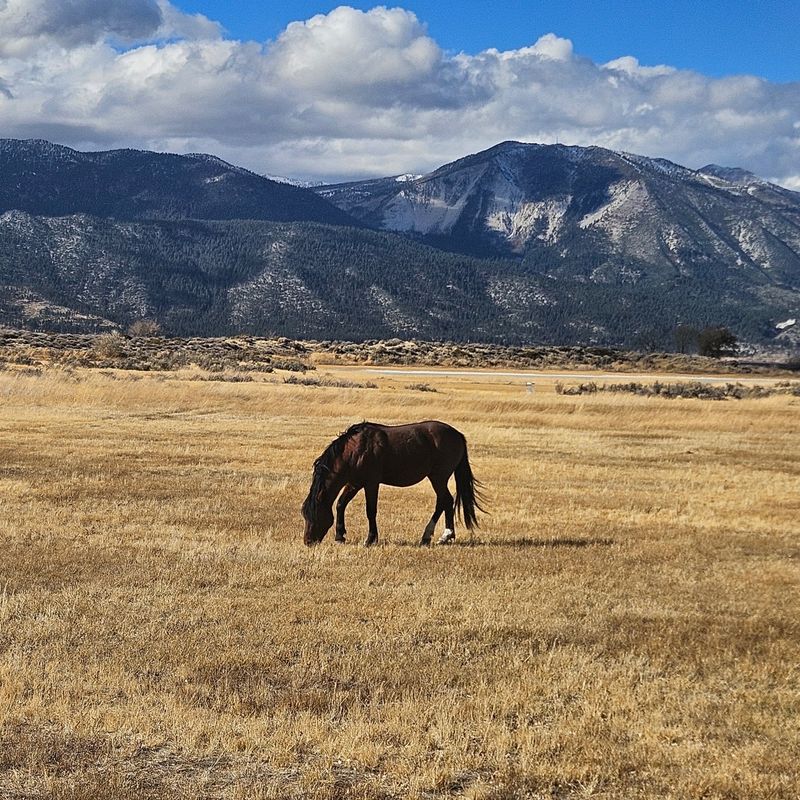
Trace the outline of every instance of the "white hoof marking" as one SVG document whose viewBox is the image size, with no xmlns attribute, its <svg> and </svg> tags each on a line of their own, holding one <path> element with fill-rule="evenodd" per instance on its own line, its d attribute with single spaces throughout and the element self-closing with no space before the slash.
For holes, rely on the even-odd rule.
<svg viewBox="0 0 800 800">
<path fill-rule="evenodd" d="M 439 545 L 447 544 L 455 540 L 455 532 L 450 529 L 445 529 L 445 530 L 439 539 L 438 542 Z"/>
</svg>

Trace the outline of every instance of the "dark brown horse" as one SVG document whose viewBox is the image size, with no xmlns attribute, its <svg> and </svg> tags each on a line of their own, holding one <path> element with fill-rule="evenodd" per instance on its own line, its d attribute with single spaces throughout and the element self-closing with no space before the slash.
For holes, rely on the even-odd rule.
<svg viewBox="0 0 800 800">
<path fill-rule="evenodd" d="M 440 545 L 455 540 L 454 508 L 459 511 L 467 529 L 477 527 L 476 510 L 482 511 L 479 484 L 473 476 L 468 458 L 466 439 L 458 430 L 442 422 L 426 421 L 416 423 L 394 426 L 363 422 L 352 426 L 332 442 L 314 463 L 311 488 L 302 508 L 305 525 L 304 541 L 308 546 L 321 542 L 334 521 L 332 506 L 337 497 L 336 512 L 336 541 L 345 542 L 345 512 L 347 505 L 360 490 L 364 488 L 369 531 L 366 546 L 374 544 L 379 540 L 376 519 L 379 484 L 409 486 L 429 478 L 437 497 L 435 510 L 423 533 L 420 544 L 429 545 L 440 516 L 444 513 L 446 529 L 439 540 Z M 455 502 L 448 488 L 448 480 L 455 473 L 456 493 Z"/>
</svg>

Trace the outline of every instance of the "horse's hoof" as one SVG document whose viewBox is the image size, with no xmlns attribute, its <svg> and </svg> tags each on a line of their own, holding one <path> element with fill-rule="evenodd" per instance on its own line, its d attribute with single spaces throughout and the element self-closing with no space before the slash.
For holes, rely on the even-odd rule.
<svg viewBox="0 0 800 800">
<path fill-rule="evenodd" d="M 437 542 L 438 545 L 443 545 L 451 543 L 455 540 L 455 531 L 446 528 L 444 532 Z"/>
<path fill-rule="evenodd" d="M 334 541 L 339 544 L 344 544 L 347 542 L 346 541 L 345 537 L 336 537 Z"/>
</svg>

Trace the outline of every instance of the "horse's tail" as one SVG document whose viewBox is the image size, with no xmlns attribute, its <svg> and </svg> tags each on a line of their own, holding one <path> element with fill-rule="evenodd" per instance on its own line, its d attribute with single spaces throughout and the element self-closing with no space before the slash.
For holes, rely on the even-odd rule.
<svg viewBox="0 0 800 800">
<path fill-rule="evenodd" d="M 486 512 L 481 504 L 485 502 L 482 492 L 482 484 L 473 475 L 468 457 L 466 441 L 464 439 L 464 455 L 455 469 L 456 495 L 455 500 L 455 508 L 461 517 L 466 528 L 470 530 L 478 526 L 476 511 Z"/>
</svg>

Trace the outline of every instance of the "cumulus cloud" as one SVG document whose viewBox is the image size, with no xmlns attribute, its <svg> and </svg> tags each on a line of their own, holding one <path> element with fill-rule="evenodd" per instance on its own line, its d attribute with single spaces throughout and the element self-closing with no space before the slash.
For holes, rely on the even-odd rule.
<svg viewBox="0 0 800 800">
<path fill-rule="evenodd" d="M 70 49 L 107 40 L 128 44 L 158 38 L 183 37 L 202 38 L 220 36 L 221 26 L 198 14 L 190 15 L 179 11 L 166 0 L 0 0 L 0 56 L 30 57 L 42 48 L 58 46 Z"/>
<path fill-rule="evenodd" d="M 223 35 L 223 27 L 217 22 L 211 20 L 199 13 L 189 14 L 182 12 L 166 0 L 157 0 L 162 19 L 161 25 L 155 33 L 155 38 L 179 38 L 202 39 L 217 38 Z"/>
<path fill-rule="evenodd" d="M 166 0 L 61 0 L 0 0 L 0 136 L 43 136 L 77 146 L 139 146 L 181 151 L 207 150 L 259 171 L 329 179 L 425 170 L 507 139 L 599 145 L 668 158 L 695 167 L 711 162 L 741 166 L 778 181 L 795 182 L 800 153 L 800 83 L 775 84 L 746 75 L 718 79 L 664 65 L 646 66 L 628 54 L 601 65 L 575 53 L 571 41 L 550 33 L 527 46 L 513 51 L 488 50 L 474 55 L 445 53 L 414 14 L 403 9 L 379 7 L 366 12 L 347 7 L 291 24 L 271 43 L 242 42 L 223 37 L 219 26 L 203 17 L 186 15 Z M 36 47 L 44 39 L 60 46 Z"/>
<path fill-rule="evenodd" d="M 55 43 L 69 47 L 91 44 L 107 36 L 116 36 L 123 40 L 137 40 L 155 34 L 163 20 L 160 8 L 154 0 L 4 0 L 0 5 L 0 55 L 25 55 L 44 45 Z"/>
<path fill-rule="evenodd" d="M 352 88 L 374 85 L 395 85 L 401 88 L 409 83 L 427 79 L 441 62 L 442 54 L 435 42 L 427 36 L 423 27 L 412 13 L 399 9 L 378 8 L 366 14 L 349 7 L 339 7 L 327 15 L 318 15 L 305 22 L 292 22 L 269 50 L 268 59 L 276 78 L 289 82 L 294 88 L 337 94 Z"/>
</svg>

